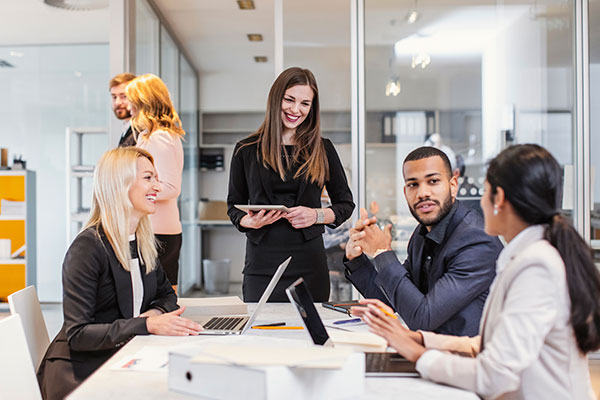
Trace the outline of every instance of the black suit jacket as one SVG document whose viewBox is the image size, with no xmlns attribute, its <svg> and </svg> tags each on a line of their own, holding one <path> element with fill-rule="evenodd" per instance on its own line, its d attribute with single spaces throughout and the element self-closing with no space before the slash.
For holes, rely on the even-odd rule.
<svg viewBox="0 0 600 400">
<path fill-rule="evenodd" d="M 131 125 L 130 125 L 127 130 L 123 133 L 119 141 L 118 146 L 119 147 L 123 147 L 134 146 L 137 144 L 133 135 L 133 131 Z"/>
<path fill-rule="evenodd" d="M 102 229 L 88 228 L 76 237 L 66 254 L 63 265 L 63 304 L 64 322 L 60 331 L 50 345 L 38 369 L 38 377 L 44 399 L 61 398 L 68 394 L 127 342 L 136 335 L 148 334 L 145 318 L 133 318 L 133 306 L 132 289 L 130 273 L 123 269 Z M 141 267 L 144 292 L 141 313 L 153 308 L 168 312 L 178 309 L 177 298 L 162 268 L 159 264 L 151 273 L 145 275 L 145 267 Z"/>
<path fill-rule="evenodd" d="M 424 295 L 418 288 L 421 273 L 422 257 L 425 238 L 418 233 L 421 225 L 417 227 L 408 244 L 408 256 L 404 263 L 400 263 L 392 251 L 384 252 L 373 260 L 380 272 L 377 272 L 371 262 L 363 255 L 345 263 L 347 277 L 366 298 L 378 298 L 387 303 L 398 312 L 409 327 L 414 330 L 419 329 L 438 333 L 461 336 L 474 336 L 478 334 L 480 321 L 484 304 L 494 277 L 496 260 L 503 247 L 500 241 L 495 237 L 488 236 L 483 229 L 483 219 L 477 211 L 467 208 L 457 200 L 458 205 L 448 224 L 444 237 L 433 257 L 426 278 L 430 290 Z"/>
<path fill-rule="evenodd" d="M 246 213 L 236 208 L 235 204 L 249 204 L 264 205 L 275 204 L 270 179 L 269 170 L 263 166 L 262 160 L 258 156 L 256 144 L 240 147 L 249 140 L 245 139 L 236 145 L 231 163 L 229 185 L 229 191 L 227 199 L 228 207 L 228 214 L 232 222 L 240 231 L 245 232 L 249 241 L 258 244 L 270 226 L 265 226 L 259 229 L 246 229 L 240 225 L 240 221 Z M 336 151 L 330 140 L 322 139 L 324 144 L 329 166 L 329 179 L 324 183 L 332 203 L 331 208 L 335 215 L 335 220 L 330 226 L 334 228 L 341 224 L 350 217 L 355 206 L 343 167 Z M 301 179 L 295 206 L 304 206 L 312 208 L 321 208 L 320 196 L 323 188 L 316 184 Z M 324 233 L 324 225 L 316 224 L 301 230 L 306 241 Z"/>
</svg>

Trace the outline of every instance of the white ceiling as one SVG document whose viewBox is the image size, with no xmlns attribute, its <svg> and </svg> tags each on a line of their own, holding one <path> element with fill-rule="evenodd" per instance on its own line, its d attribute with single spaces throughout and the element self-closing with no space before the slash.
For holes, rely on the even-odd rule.
<svg viewBox="0 0 600 400">
<path fill-rule="evenodd" d="M 274 22 L 273 0 L 255 0 L 256 10 L 239 10 L 235 0 L 154 0 L 199 72 L 249 70 L 273 70 Z M 40 0 L 0 0 L 0 14 L 4 16 L 0 29 L 0 45 L 54 44 L 59 43 L 107 43 L 109 35 L 108 10 L 82 11 L 66 11 L 47 6 Z M 485 28 L 497 18 L 496 0 L 422 0 L 417 3 L 422 17 L 414 24 L 406 24 L 405 17 L 415 4 L 414 0 L 368 0 L 366 14 L 366 44 L 372 46 L 387 46 L 418 31 L 426 32 L 436 26 L 448 29 L 467 26 Z M 340 48 L 349 48 L 350 34 L 350 0 L 284 0 L 284 40 L 286 57 L 297 48 L 320 48 L 324 50 L 315 52 L 321 63 L 328 63 L 326 48 L 331 47 L 333 55 L 338 54 Z M 547 36 L 549 64 L 571 63 L 572 55 L 572 38 L 564 32 L 572 30 L 568 23 L 572 11 L 569 0 L 504 0 L 505 11 L 515 6 L 526 7 L 531 18 L 544 19 L 553 26 Z M 600 61 L 600 32 L 591 24 L 592 61 Z M 599 0 L 590 0 L 590 21 L 596 21 L 595 15 L 600 13 Z M 247 42 L 246 33 L 262 33 L 265 40 L 261 43 Z M 255 64 L 253 56 L 268 56 L 268 64 Z"/>
<path fill-rule="evenodd" d="M 46 5 L 40 0 L 0 0 L 0 15 L 2 15 L 2 23 L 0 23 L 0 45 L 17 45 L 83 43 L 107 43 L 109 39 L 109 22 L 108 9 L 88 11 L 77 11 L 60 9 Z"/>
</svg>

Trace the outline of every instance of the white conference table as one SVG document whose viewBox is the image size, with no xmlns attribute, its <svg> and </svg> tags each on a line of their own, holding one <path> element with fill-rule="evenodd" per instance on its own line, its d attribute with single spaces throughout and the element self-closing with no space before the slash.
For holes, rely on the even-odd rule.
<svg viewBox="0 0 600 400">
<path fill-rule="evenodd" d="M 167 372 L 118 371 L 109 368 L 114 362 L 126 356 L 135 354 L 145 346 L 175 346 L 195 343 L 215 336 L 173 337 L 148 335 L 135 337 L 74 391 L 67 399 L 72 400 L 83 399 L 87 400 L 102 399 L 142 399 L 146 400 L 159 399 L 190 399 L 199 398 L 167 390 Z M 419 378 L 365 378 L 365 393 L 354 398 L 361 399 L 462 400 L 479 400 L 478 396 L 472 392 L 438 384 Z M 289 303 L 267 303 L 254 324 L 281 322 L 285 321 L 289 326 L 301 325 L 300 319 Z M 244 334 L 250 336 L 274 337 L 309 341 L 308 333 L 304 330 L 262 330 L 250 329 Z M 319 304 L 315 305 L 323 319 L 333 319 L 344 318 L 344 314 L 324 308 Z M 249 311 L 253 310 L 256 304 L 248 304 Z"/>
</svg>

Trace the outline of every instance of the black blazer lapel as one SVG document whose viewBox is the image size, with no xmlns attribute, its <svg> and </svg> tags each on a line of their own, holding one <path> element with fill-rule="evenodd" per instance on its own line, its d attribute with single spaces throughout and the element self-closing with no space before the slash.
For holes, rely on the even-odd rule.
<svg viewBox="0 0 600 400">
<path fill-rule="evenodd" d="M 133 318 L 133 298 L 131 282 L 131 276 L 129 272 L 123 269 L 116 256 L 107 238 L 102 234 L 102 239 L 109 256 L 111 270 L 114 278 L 117 297 L 120 311 L 124 318 Z"/>
</svg>

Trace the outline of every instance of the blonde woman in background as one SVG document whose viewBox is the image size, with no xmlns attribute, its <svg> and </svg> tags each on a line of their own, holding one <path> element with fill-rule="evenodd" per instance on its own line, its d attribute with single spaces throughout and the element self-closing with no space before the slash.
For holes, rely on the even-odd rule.
<svg viewBox="0 0 600 400">
<path fill-rule="evenodd" d="M 161 189 L 153 164 L 152 155 L 134 146 L 107 151 L 100 160 L 95 172 L 91 215 L 89 220 L 68 249 L 63 264 L 63 326 L 50 345 L 38 370 L 38 378 L 44 399 L 62 399 L 113 355 L 119 348 L 136 335 L 194 335 L 202 328 L 194 322 L 180 317 L 184 308 L 178 309 L 176 296 L 162 268 L 158 267 L 155 239 L 148 216 L 156 210 L 155 200 Z"/>
<path fill-rule="evenodd" d="M 156 170 L 163 189 L 156 198 L 156 212 L 150 217 L 156 238 L 159 243 L 159 260 L 176 292 L 177 291 L 180 249 L 182 242 L 182 228 L 177 203 L 177 199 L 181 191 L 181 185 L 183 166 L 183 149 L 181 140 L 185 134 L 178 115 L 173 106 L 168 89 L 160 78 L 151 74 L 147 74 L 138 77 L 129 83 L 126 89 L 126 94 L 129 101 L 132 115 L 131 123 L 138 147 L 146 150 L 153 156 Z"/>
</svg>

